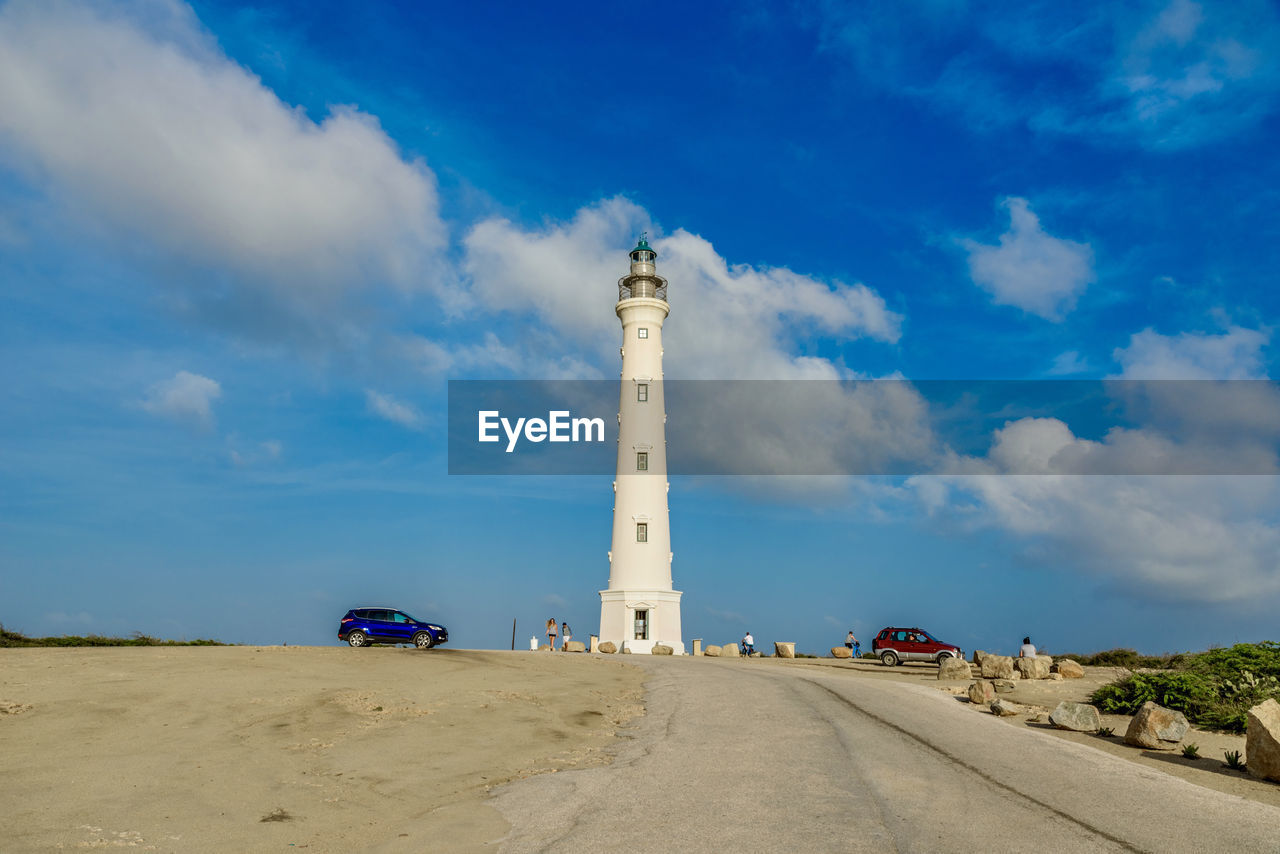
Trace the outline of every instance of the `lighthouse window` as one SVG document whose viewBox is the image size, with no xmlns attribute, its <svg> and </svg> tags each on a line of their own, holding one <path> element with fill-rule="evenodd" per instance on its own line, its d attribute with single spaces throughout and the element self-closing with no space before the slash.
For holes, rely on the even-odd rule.
<svg viewBox="0 0 1280 854">
<path fill-rule="evenodd" d="M 638 402 L 648 402 L 648 384 L 642 383 L 637 385 L 637 398 Z"/>
<path fill-rule="evenodd" d="M 647 523 L 637 523 L 636 528 L 636 541 L 642 543 L 647 542 Z"/>
<path fill-rule="evenodd" d="M 648 456 L 647 452 L 637 452 L 637 463 L 636 465 L 637 471 L 648 471 Z"/>
<path fill-rule="evenodd" d="M 649 617 L 647 609 L 638 609 L 635 611 L 634 628 L 634 639 L 639 640 L 647 640 L 649 632 Z"/>
<path fill-rule="evenodd" d="M 643 327 L 638 328 L 638 338 L 643 339 L 647 339 L 648 335 L 648 329 Z"/>
</svg>

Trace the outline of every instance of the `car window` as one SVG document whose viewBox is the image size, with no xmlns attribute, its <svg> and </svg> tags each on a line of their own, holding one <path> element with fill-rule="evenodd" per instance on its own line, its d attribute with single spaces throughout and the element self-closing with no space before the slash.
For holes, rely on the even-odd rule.
<svg viewBox="0 0 1280 854">
<path fill-rule="evenodd" d="M 411 618 L 400 612 L 393 612 L 392 619 L 395 623 L 404 624 L 412 622 Z"/>
<path fill-rule="evenodd" d="M 919 642 L 932 642 L 933 639 L 926 633 L 922 632 L 918 632 L 917 635 Z"/>
<path fill-rule="evenodd" d="M 907 638 L 907 633 L 904 631 L 898 631 L 893 634 L 893 639 L 897 641 L 901 641 L 905 642 Z"/>
<path fill-rule="evenodd" d="M 369 610 L 369 619 L 386 622 L 391 620 L 391 612 L 384 610 Z"/>
</svg>

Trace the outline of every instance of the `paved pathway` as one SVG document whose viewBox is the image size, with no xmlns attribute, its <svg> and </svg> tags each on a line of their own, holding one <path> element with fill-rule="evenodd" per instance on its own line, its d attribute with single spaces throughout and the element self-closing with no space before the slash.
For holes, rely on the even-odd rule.
<svg viewBox="0 0 1280 854">
<path fill-rule="evenodd" d="M 1280 851 L 1280 809 L 1210 790 L 1081 745 L 996 721 L 935 690 L 788 662 L 637 658 L 633 662 L 650 671 L 648 710 L 611 766 L 539 776 L 508 785 L 497 794 L 496 804 L 514 828 L 501 849 L 505 852 L 863 851 L 890 852 Z"/>
</svg>

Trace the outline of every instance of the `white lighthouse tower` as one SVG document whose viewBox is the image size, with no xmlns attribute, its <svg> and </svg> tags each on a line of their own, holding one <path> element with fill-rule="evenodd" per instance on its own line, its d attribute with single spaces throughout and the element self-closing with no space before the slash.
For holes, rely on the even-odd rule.
<svg viewBox="0 0 1280 854">
<path fill-rule="evenodd" d="M 666 280 L 656 274 L 656 255 L 643 234 L 630 254 L 630 274 L 619 280 L 619 300 L 615 309 L 623 328 L 619 430 L 609 583 L 601 593 L 600 641 L 613 641 L 620 650 L 648 654 L 657 642 L 673 648 L 675 654 L 684 654 L 680 612 L 681 593 L 672 586 L 665 423 L 666 419 L 662 379 L 662 326 L 669 312 Z"/>
</svg>

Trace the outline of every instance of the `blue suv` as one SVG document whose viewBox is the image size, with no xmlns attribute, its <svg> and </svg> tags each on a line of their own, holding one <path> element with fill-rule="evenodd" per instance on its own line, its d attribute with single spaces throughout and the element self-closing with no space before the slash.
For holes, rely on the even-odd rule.
<svg viewBox="0 0 1280 854">
<path fill-rule="evenodd" d="M 341 621 L 338 634 L 339 639 L 354 647 L 364 647 L 373 644 L 412 644 L 421 649 L 427 649 L 448 641 L 448 632 L 445 627 L 437 624 L 420 621 L 404 612 L 387 608 L 358 608 L 348 611 Z"/>
</svg>

